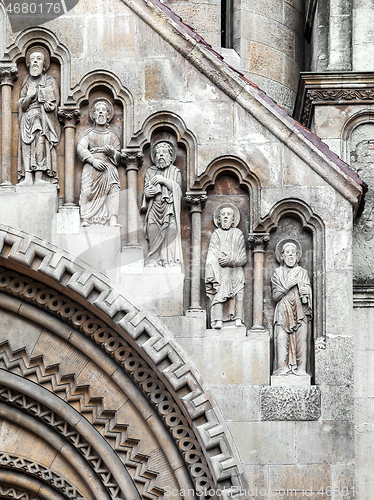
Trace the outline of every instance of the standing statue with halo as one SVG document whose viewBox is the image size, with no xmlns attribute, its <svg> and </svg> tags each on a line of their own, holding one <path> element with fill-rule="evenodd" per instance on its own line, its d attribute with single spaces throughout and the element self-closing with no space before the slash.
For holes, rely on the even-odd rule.
<svg viewBox="0 0 374 500">
<path fill-rule="evenodd" d="M 290 375 L 308 375 L 309 363 L 309 340 L 308 329 L 312 314 L 312 290 L 307 270 L 298 265 L 302 255 L 302 249 L 300 243 L 290 238 L 279 242 L 276 247 L 275 254 L 280 266 L 274 270 L 271 281 L 272 285 L 272 296 L 276 304 L 274 316 L 274 363 L 273 376 Z"/>
<path fill-rule="evenodd" d="M 217 228 L 211 236 L 206 262 L 205 278 L 206 292 L 210 300 L 210 316 L 211 328 L 220 329 L 223 325 L 230 326 L 232 322 L 237 327 L 242 327 L 244 319 L 244 294 L 245 278 L 244 267 L 247 262 L 247 257 L 244 236 L 241 230 L 237 228 L 240 220 L 239 210 L 233 205 L 227 202 L 216 209 L 213 219 Z"/>
<path fill-rule="evenodd" d="M 118 137 L 109 126 L 114 114 L 113 104 L 107 98 L 97 98 L 90 105 L 90 117 L 94 125 L 85 132 L 79 141 L 77 149 L 78 156 L 84 164 L 81 182 L 81 190 L 79 202 L 81 209 L 81 225 L 84 227 L 92 225 L 102 225 L 119 226 L 118 221 L 120 181 L 118 171 L 121 159 L 120 146 L 120 141 Z"/>
</svg>

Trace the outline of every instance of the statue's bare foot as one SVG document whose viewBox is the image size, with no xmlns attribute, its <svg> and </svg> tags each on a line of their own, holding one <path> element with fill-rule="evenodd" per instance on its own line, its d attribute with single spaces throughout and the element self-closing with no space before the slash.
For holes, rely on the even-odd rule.
<svg viewBox="0 0 374 500">
<path fill-rule="evenodd" d="M 243 327 L 244 325 L 241 320 L 241 318 L 240 320 L 239 318 L 235 320 L 235 327 Z"/>
<path fill-rule="evenodd" d="M 215 322 L 212 322 L 212 328 L 215 329 L 221 329 L 222 327 L 222 321 L 219 320 Z"/>
</svg>

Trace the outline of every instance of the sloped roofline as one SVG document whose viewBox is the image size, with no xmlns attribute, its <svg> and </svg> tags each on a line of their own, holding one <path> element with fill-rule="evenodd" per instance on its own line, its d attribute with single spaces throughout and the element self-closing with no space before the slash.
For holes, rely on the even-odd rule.
<svg viewBox="0 0 374 500">
<path fill-rule="evenodd" d="M 353 205 L 354 213 L 358 212 L 363 201 L 366 185 L 354 170 L 327 147 L 323 141 L 308 129 L 295 120 L 282 108 L 278 105 L 256 85 L 250 81 L 241 73 L 226 63 L 220 55 L 195 31 L 183 22 L 181 18 L 159 0 L 120 0 L 125 4 L 170 44 L 176 50 L 227 95 L 236 102 L 274 135 L 283 142 L 298 156 Z"/>
</svg>

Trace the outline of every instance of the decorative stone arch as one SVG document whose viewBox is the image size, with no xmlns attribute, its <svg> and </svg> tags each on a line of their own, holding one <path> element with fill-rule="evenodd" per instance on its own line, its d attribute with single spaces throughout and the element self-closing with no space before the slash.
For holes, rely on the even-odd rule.
<svg viewBox="0 0 374 500">
<path fill-rule="evenodd" d="M 271 210 L 268 216 L 263 219 L 261 223 L 255 230 L 269 233 L 273 231 L 277 228 L 282 217 L 286 215 L 296 216 L 301 223 L 303 228 L 308 230 L 312 233 L 313 241 L 313 271 L 314 269 L 313 284 L 314 293 L 313 304 L 314 332 L 315 346 L 317 349 L 325 347 L 326 331 L 325 326 L 326 322 L 325 299 L 326 294 L 325 289 L 325 271 L 326 267 L 325 260 L 325 230 L 323 221 L 318 217 L 304 201 L 296 199 L 287 199 L 276 203 Z"/>
<path fill-rule="evenodd" d="M 18 302 L 14 307 L 18 314 L 26 313 L 39 324 L 43 324 L 43 318 L 48 316 L 48 329 L 55 320 L 59 323 L 57 330 L 71 342 L 82 345 L 82 334 L 79 340 L 71 332 L 72 325 L 83 334 L 88 349 L 105 354 L 104 360 L 107 366 L 111 365 L 112 378 L 119 384 L 124 369 L 145 396 L 164 423 L 161 427 L 148 414 L 147 421 L 154 431 L 170 437 L 169 430 L 176 445 L 183 457 L 184 466 L 197 487 L 202 486 L 221 488 L 225 485 L 227 495 L 232 487 L 240 487 L 242 469 L 234 448 L 234 443 L 212 398 L 204 391 L 200 377 L 190 365 L 184 360 L 184 356 L 169 337 L 166 329 L 158 320 L 132 306 L 116 286 L 111 284 L 106 276 L 92 270 L 89 266 L 56 247 L 28 234 L 0 226 L 0 248 L 1 264 L 6 268 L 26 276 L 0 280 L 1 290 Z M 188 478 L 180 483 L 187 484 Z M 94 342 L 102 348 L 94 347 Z"/>
<path fill-rule="evenodd" d="M 346 163 L 350 164 L 350 160 L 349 156 L 350 152 L 350 146 L 349 141 L 355 129 L 361 125 L 368 123 L 374 124 L 374 111 L 368 108 L 369 109 L 362 110 L 350 116 L 344 124 L 342 128 L 341 137 L 342 137 L 341 150 L 341 157 Z"/>
<path fill-rule="evenodd" d="M 184 144 L 187 152 L 187 191 L 192 184 L 197 166 L 197 140 L 194 134 L 187 128 L 185 123 L 179 116 L 172 112 L 166 111 L 161 111 L 153 114 L 146 119 L 142 127 L 132 138 L 129 144 L 130 148 L 142 149 L 150 142 L 153 132 L 162 126 L 166 126 L 174 131 L 178 142 Z"/>
<path fill-rule="evenodd" d="M 218 176 L 224 172 L 233 174 L 239 181 L 240 186 L 244 187 L 248 190 L 250 199 L 250 210 L 249 231 L 252 232 L 258 223 L 260 214 L 260 182 L 256 175 L 252 172 L 246 162 L 239 157 L 229 156 L 223 156 L 211 162 L 204 173 L 196 178 L 191 189 L 192 190 L 206 191 L 207 188 L 214 185 Z"/>
<path fill-rule="evenodd" d="M 60 91 L 61 95 L 61 103 L 64 103 L 68 96 L 70 91 L 70 64 L 71 58 L 68 49 L 62 44 L 60 42 L 57 36 L 52 31 L 40 26 L 26 29 L 19 34 L 12 45 L 7 50 L 12 61 L 16 62 L 25 57 L 29 47 L 36 42 L 43 43 L 49 50 L 51 56 L 57 58 L 60 64 L 61 72 L 61 87 Z"/>
<path fill-rule="evenodd" d="M 133 98 L 129 90 L 124 87 L 118 77 L 112 73 L 106 70 L 95 70 L 83 76 L 79 83 L 71 90 L 68 100 L 65 104 L 70 105 L 72 104 L 80 106 L 83 101 L 87 101 L 90 93 L 96 86 L 104 86 L 110 90 L 115 100 L 120 101 L 123 107 L 123 146 L 125 147 L 128 143 L 133 132 L 133 121 L 134 107 Z"/>
</svg>

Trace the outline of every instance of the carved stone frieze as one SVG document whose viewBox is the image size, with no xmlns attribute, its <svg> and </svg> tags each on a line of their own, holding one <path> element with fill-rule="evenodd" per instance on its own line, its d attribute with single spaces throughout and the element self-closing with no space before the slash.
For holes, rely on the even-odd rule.
<svg viewBox="0 0 374 500">
<path fill-rule="evenodd" d="M 203 467 L 200 471 L 201 480 L 210 484 L 209 475 L 213 472 L 214 484 L 224 480 L 229 495 L 230 487 L 241 485 L 239 460 L 233 447 L 231 436 L 211 403 L 211 397 L 204 391 L 194 370 L 183 358 L 171 339 L 153 320 L 147 313 L 138 311 L 106 277 L 78 259 L 72 261 L 69 253 L 43 241 L 20 231 L 0 226 L 0 254 L 5 264 L 9 260 L 12 266 L 21 266 L 43 276 L 43 280 L 51 286 L 65 287 L 70 296 L 83 303 L 99 314 L 102 322 L 108 328 L 104 321 L 108 321 L 117 336 L 127 335 L 137 344 L 139 352 L 144 352 L 159 370 L 158 383 L 164 378 L 174 393 L 182 386 L 189 390 L 183 398 L 173 403 L 173 407 L 179 407 L 183 415 L 192 422 L 205 415 L 205 421 L 195 426 L 196 432 L 205 449 L 214 449 L 218 451 L 208 457 L 210 469 Z M 45 295 L 47 285 L 41 285 L 41 289 L 27 281 L 28 288 L 16 286 L 17 281 L 10 285 L 12 279 L 4 277 L 0 282 L 4 283 L 3 292 L 9 286 L 7 293 L 16 294 L 25 289 L 24 300 L 30 300 L 40 307 L 45 308 L 56 314 L 56 308 L 63 320 L 76 323 L 79 328 L 87 329 L 92 317 L 92 312 L 83 313 L 69 308 L 70 298 L 60 302 L 59 294 L 56 290 L 49 288 L 51 295 Z M 142 390 L 150 390 L 145 383 L 141 383 Z M 98 338 L 108 340 L 103 331 Z M 157 405 L 157 385 L 153 404 Z M 162 363 L 167 358 L 171 362 L 167 366 Z M 162 390 L 159 398 L 166 397 Z M 110 355 L 116 359 L 113 349 Z M 124 366 L 131 366 L 128 360 Z"/>
<path fill-rule="evenodd" d="M 40 497 L 36 495 L 33 495 L 27 492 L 15 487 L 0 484 L 0 497 L 3 498 L 9 498 L 17 500 L 40 500 Z"/>
<path fill-rule="evenodd" d="M 0 452 L 0 467 L 25 471 L 27 473 L 33 476 L 37 477 L 50 484 L 66 497 L 72 500 L 85 500 L 86 497 L 81 494 L 72 484 L 59 474 L 40 463 L 18 455 Z"/>
<path fill-rule="evenodd" d="M 288 387 L 264 387 L 261 389 L 260 398 L 261 416 L 262 420 L 301 421 L 318 420 L 321 414 L 321 399 L 320 388 L 317 386 L 306 386 L 302 387 L 298 386 Z"/>
</svg>

